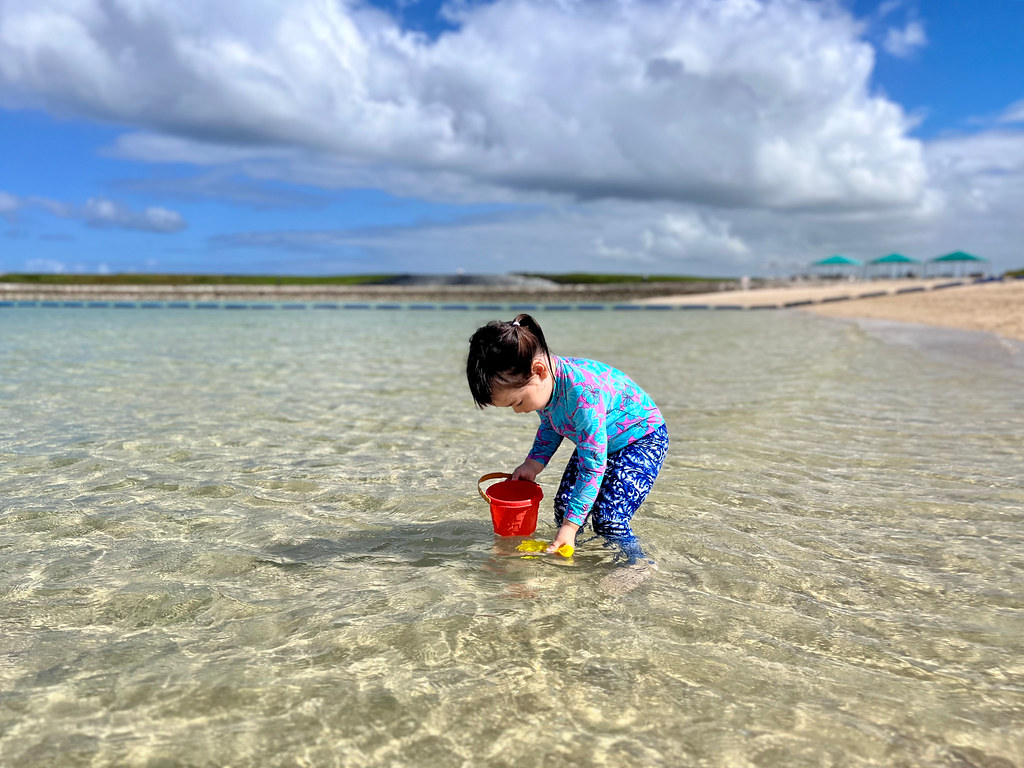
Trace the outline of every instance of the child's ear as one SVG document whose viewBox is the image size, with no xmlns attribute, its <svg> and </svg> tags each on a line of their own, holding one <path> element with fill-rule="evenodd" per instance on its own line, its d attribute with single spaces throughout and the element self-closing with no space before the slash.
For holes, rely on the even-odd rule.
<svg viewBox="0 0 1024 768">
<path fill-rule="evenodd" d="M 531 369 L 532 373 L 542 379 L 544 379 L 549 373 L 547 365 L 540 359 L 535 359 L 532 364 Z"/>
</svg>

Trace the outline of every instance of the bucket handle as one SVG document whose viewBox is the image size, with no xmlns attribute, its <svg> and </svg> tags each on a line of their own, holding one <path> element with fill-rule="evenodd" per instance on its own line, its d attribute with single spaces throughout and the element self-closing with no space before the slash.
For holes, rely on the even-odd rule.
<svg viewBox="0 0 1024 768">
<path fill-rule="evenodd" d="M 478 491 L 484 500 L 490 502 L 490 498 L 485 494 L 484 490 L 480 487 L 483 482 L 491 480 L 502 479 L 511 479 L 512 475 L 508 473 L 498 472 L 484 474 L 478 481 Z"/>
</svg>

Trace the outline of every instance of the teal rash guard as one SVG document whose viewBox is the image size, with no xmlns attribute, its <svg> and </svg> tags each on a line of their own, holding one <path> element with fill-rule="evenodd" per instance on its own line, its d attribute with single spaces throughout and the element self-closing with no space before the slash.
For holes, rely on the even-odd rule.
<svg viewBox="0 0 1024 768">
<path fill-rule="evenodd" d="M 575 444 L 580 463 L 580 471 L 564 519 L 581 526 L 598 496 L 606 468 L 608 455 L 616 452 L 656 430 L 665 423 L 662 414 L 649 395 L 624 373 L 603 363 L 592 360 L 551 356 L 554 378 L 553 394 L 549 403 L 539 411 L 540 423 L 533 445 L 528 457 L 546 466 L 565 437 Z"/>
</svg>

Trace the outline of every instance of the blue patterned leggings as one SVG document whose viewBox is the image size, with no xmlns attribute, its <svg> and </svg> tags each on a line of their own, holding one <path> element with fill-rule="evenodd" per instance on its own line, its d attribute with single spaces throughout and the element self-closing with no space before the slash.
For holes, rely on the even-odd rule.
<svg viewBox="0 0 1024 768">
<path fill-rule="evenodd" d="M 633 515 L 648 495 L 663 464 L 670 443 L 666 426 L 662 424 L 658 429 L 620 450 L 608 456 L 606 473 L 596 500 L 584 524 L 590 523 L 595 533 L 605 538 L 609 545 L 618 546 L 629 565 L 646 556 L 630 526 Z M 554 501 L 555 523 L 561 525 L 577 479 L 579 470 L 578 454 L 574 451 L 565 469 Z"/>
</svg>

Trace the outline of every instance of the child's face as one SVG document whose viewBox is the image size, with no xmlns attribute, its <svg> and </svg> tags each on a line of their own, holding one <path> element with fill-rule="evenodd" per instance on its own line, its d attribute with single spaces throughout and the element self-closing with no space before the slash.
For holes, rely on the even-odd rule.
<svg viewBox="0 0 1024 768">
<path fill-rule="evenodd" d="M 550 401 L 553 388 L 553 380 L 546 364 L 542 361 L 535 361 L 533 365 L 533 375 L 526 385 L 520 388 L 499 388 L 494 391 L 492 404 L 498 407 L 511 407 L 515 413 L 528 413 L 544 408 Z"/>
</svg>

